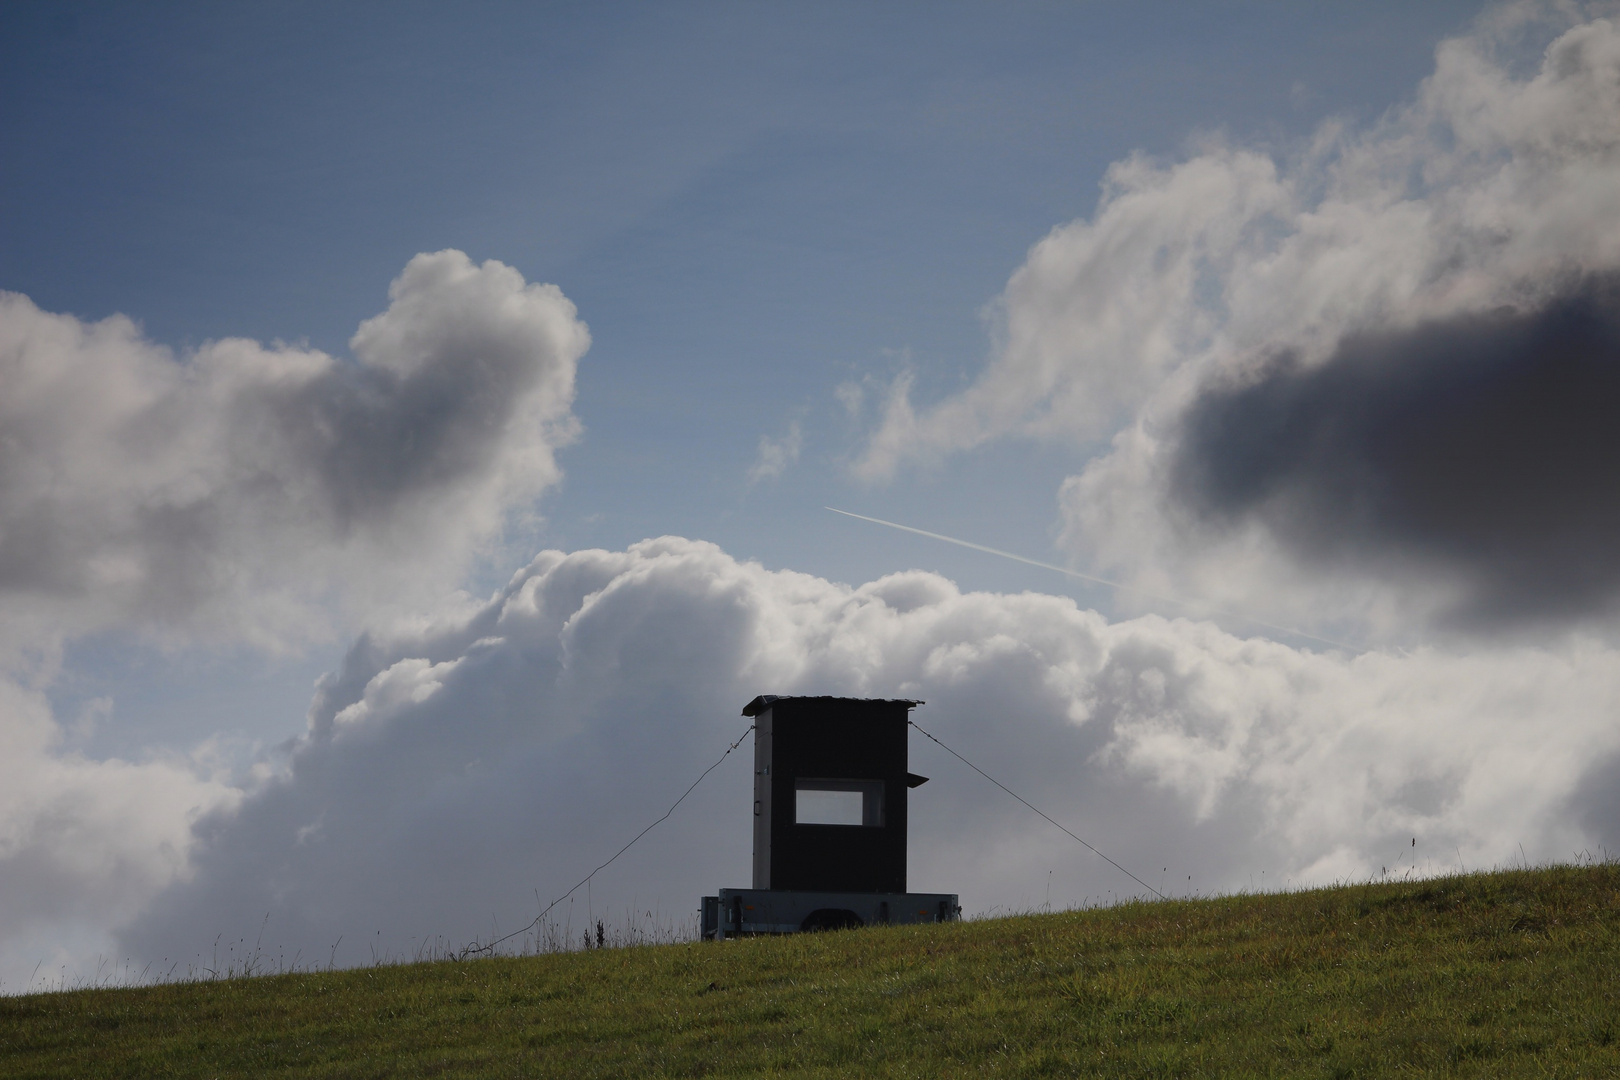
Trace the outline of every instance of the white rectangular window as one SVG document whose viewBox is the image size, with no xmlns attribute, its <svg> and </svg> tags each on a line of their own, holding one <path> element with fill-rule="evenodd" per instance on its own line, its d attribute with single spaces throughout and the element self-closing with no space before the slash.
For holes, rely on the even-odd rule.
<svg viewBox="0 0 1620 1080">
<path fill-rule="evenodd" d="M 796 782 L 795 824 L 883 827 L 883 782 L 879 780 L 855 780 L 798 778 Z"/>
</svg>

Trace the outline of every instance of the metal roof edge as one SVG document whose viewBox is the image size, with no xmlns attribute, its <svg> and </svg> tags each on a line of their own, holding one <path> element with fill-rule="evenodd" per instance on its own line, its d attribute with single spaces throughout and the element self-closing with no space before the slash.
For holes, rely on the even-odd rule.
<svg viewBox="0 0 1620 1080">
<path fill-rule="evenodd" d="M 835 701 L 892 704 L 904 704 L 908 709 L 924 704 L 924 701 L 912 699 L 858 698 L 832 695 L 759 695 L 745 705 L 741 715 L 751 718 L 757 716 L 778 701 Z"/>
</svg>

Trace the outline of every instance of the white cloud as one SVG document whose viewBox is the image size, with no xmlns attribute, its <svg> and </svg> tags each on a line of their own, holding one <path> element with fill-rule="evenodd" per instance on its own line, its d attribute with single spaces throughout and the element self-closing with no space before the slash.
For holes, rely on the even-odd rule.
<svg viewBox="0 0 1620 1080">
<path fill-rule="evenodd" d="M 774 438 L 769 435 L 761 435 L 755 463 L 748 470 L 747 479 L 750 484 L 777 479 L 792 465 L 798 461 L 802 448 L 802 423 L 797 417 L 788 422 L 786 430 L 779 436 Z"/>
<path fill-rule="evenodd" d="M 143 912 L 155 896 L 188 873 L 193 826 L 203 814 L 235 808 L 243 794 L 214 773 L 204 757 L 127 762 L 90 760 L 67 748 L 43 694 L 0 679 L 0 991 L 19 992 L 36 971 L 46 982 L 62 979 L 65 969 L 81 978 L 97 956 L 112 959 L 117 953 L 112 927 Z"/>
<path fill-rule="evenodd" d="M 1010 435 L 1106 444 L 1108 449 L 1062 488 L 1063 546 L 1080 562 L 1150 590 L 1199 597 L 1281 621 L 1359 626 L 1365 634 L 1409 629 L 1457 607 L 1467 586 L 1443 567 L 1328 567 L 1299 563 L 1261 521 L 1240 521 L 1215 528 L 1188 517 L 1171 492 L 1171 462 L 1182 412 L 1213 382 L 1254 378 L 1257 366 L 1285 351 L 1307 367 L 1323 363 L 1349 334 L 1401 329 L 1506 305 L 1535 306 L 1577 273 L 1620 267 L 1620 24 L 1603 17 L 1577 22 L 1573 6 L 1517 5 L 1486 15 L 1472 32 L 1438 47 L 1435 71 L 1410 102 L 1361 132 L 1330 121 L 1306 145 L 1283 157 L 1217 144 L 1182 162 L 1163 165 L 1134 156 L 1111 167 L 1093 217 L 1060 227 L 1035 246 L 1002 295 L 993 357 L 968 389 L 924 408 L 913 402 L 909 375 L 893 383 L 884 418 L 854 470 L 872 480 Z"/>
<path fill-rule="evenodd" d="M 20 294 L 0 293 L 0 436 L 9 450 L 0 466 L 0 594 L 5 600 L 0 646 L 132 623 L 181 635 L 228 636 L 260 644 L 295 643 L 331 629 L 327 606 L 333 599 L 363 615 L 407 587 L 421 585 L 428 596 L 456 583 L 469 555 L 560 475 L 552 454 L 578 431 L 571 411 L 575 366 L 590 340 L 572 305 L 553 285 L 527 285 L 515 270 L 493 261 L 477 266 L 457 251 L 416 256 L 391 287 L 389 310 L 363 323 L 352 341 L 356 363 L 311 350 L 232 339 L 210 342 L 182 359 L 146 339 L 123 315 L 92 323 L 42 311 Z"/>
<path fill-rule="evenodd" d="M 590 340 L 571 303 L 552 285 L 530 285 L 512 268 L 448 251 L 414 257 L 390 288 L 390 307 L 358 328 L 352 362 L 307 349 L 234 339 L 211 342 L 182 358 L 149 341 L 122 315 L 91 323 L 41 310 L 22 294 L 0 293 L 0 698 L 0 986 L 13 991 L 42 960 L 42 977 L 83 977 L 96 956 L 113 957 L 112 926 L 140 914 L 155 894 L 187 876 L 198 820 L 236 807 L 244 795 L 213 766 L 206 744 L 191 756 L 132 761 L 89 759 L 77 748 L 113 702 L 92 701 L 69 731 L 52 716 L 46 696 L 65 642 L 92 631 L 126 631 L 205 648 L 222 641 L 282 650 L 329 637 L 344 626 L 441 595 L 458 583 L 469 561 L 560 476 L 553 454 L 579 430 L 571 411 L 575 366 Z"/>
<path fill-rule="evenodd" d="M 455 943 L 522 925 L 542 899 L 560 893 L 654 817 L 744 728 L 739 707 L 759 692 L 921 696 L 920 723 L 1155 884 L 1205 889 L 1245 887 L 1263 869 L 1272 883 L 1322 881 L 1412 866 L 1440 869 L 1558 856 L 1614 841 L 1620 822 L 1585 813 L 1593 771 L 1619 756 L 1620 656 L 1588 640 L 1475 654 L 1321 655 L 1230 636 L 1207 624 L 1148 617 L 1112 624 L 1058 596 L 965 594 L 936 574 L 905 572 L 856 588 L 735 560 L 711 544 L 666 537 L 619 551 L 544 552 L 486 607 L 416 633 L 364 637 L 320 691 L 287 773 L 201 826 L 194 869 L 123 929 L 119 944 L 132 957 L 192 957 L 218 934 L 237 937 L 266 920 L 266 946 L 324 960 L 341 934 L 338 961 L 365 962 L 374 946 L 402 956 L 436 935 Z M 913 795 L 911 886 L 961 892 L 970 910 L 1041 903 L 1051 869 L 1059 903 L 1136 887 L 926 742 L 913 738 L 912 768 L 935 778 Z M 750 772 L 745 754 L 716 773 L 671 820 L 592 884 L 594 912 L 651 909 L 683 917 L 703 892 L 748 880 Z"/>
<path fill-rule="evenodd" d="M 1234 262 L 1256 244 L 1270 217 L 1284 209 L 1288 195 L 1271 160 L 1258 154 L 1220 149 L 1174 168 L 1161 169 L 1138 157 L 1116 164 L 1108 170 L 1104 197 L 1094 218 L 1058 228 L 1033 248 L 998 303 L 995 357 L 972 387 L 918 414 L 910 400 L 911 374 L 903 373 L 893 385 L 882 424 L 855 470 L 868 479 L 888 478 L 902 463 L 969 449 L 1006 434 L 1062 435 L 1084 441 L 1106 435 L 1189 354 L 1209 348 L 1218 320 L 1200 303 L 1214 283 L 1231 273 Z"/>
</svg>

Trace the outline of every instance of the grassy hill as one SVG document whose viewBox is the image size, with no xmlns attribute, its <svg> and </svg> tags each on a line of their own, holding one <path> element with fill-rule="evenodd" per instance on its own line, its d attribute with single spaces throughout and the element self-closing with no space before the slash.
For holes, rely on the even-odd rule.
<svg viewBox="0 0 1620 1080">
<path fill-rule="evenodd" d="M 1464 1076 L 1620 1076 L 1620 865 L 1494 873 L 1296 893 L 1153 903 L 932 926 L 371 968 L 123 989 L 96 989 L 0 999 L 0 1074 L 6 1077 L 733 1076 L 1386 1076 L 1401 1072 Z"/>
</svg>

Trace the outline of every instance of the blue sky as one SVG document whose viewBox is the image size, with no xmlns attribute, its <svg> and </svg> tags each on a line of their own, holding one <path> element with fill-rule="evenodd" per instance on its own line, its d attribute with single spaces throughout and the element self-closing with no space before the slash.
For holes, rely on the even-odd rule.
<svg viewBox="0 0 1620 1080">
<path fill-rule="evenodd" d="M 1035 756 L 1077 753 L 1072 765 L 1103 788 L 1132 776 L 1133 820 L 1220 834 L 1222 888 L 1264 868 L 1314 880 L 1378 863 L 1366 835 L 1299 837 L 1266 816 L 1267 794 L 1241 786 L 1235 741 L 1196 768 L 1155 757 L 1118 709 L 1112 734 L 1042 741 L 1065 723 L 1101 732 L 1107 663 L 1138 629 L 1231 694 L 1141 721 L 1238 714 L 1245 694 L 1279 684 L 1246 665 L 1303 665 L 1293 685 L 1340 686 L 1312 716 L 1353 715 L 1351 667 L 1322 669 L 1322 648 L 1219 615 L 1234 609 L 1363 646 L 1418 701 L 1418 685 L 1468 685 L 1476 662 L 1549 688 L 1561 662 L 1591 679 L 1588 709 L 1609 695 L 1598 655 L 1616 627 L 1606 562 L 1572 586 L 1603 602 L 1575 606 L 1534 584 L 1556 558 L 1516 533 L 1468 530 L 1518 511 L 1487 500 L 1449 520 L 1401 517 L 1380 434 L 1400 428 L 1374 409 L 1363 437 L 1311 412 L 1314 383 L 1253 400 L 1222 390 L 1221 377 L 1284 379 L 1254 357 L 1302 357 L 1303 371 L 1381 371 L 1379 356 L 1413 356 L 1411 371 L 1476 331 L 1472 319 L 1511 303 L 1524 309 L 1511 333 L 1540 341 L 1541 312 L 1609 310 L 1605 151 L 1561 162 L 1539 183 L 1521 182 L 1536 132 L 1568 123 L 1602 148 L 1609 129 L 1562 71 L 1604 70 L 1608 11 L 1473 3 L 7 5 L 0 10 L 0 290 L 28 298 L 13 325 L 83 327 L 119 313 L 138 323 L 119 356 L 171 349 L 179 387 L 240 339 L 338 359 L 324 378 L 361 396 L 381 368 L 405 369 L 350 340 L 366 319 L 409 320 L 388 290 L 420 253 L 462 251 L 474 306 L 513 280 L 473 268 L 489 259 L 561 292 L 590 330 L 582 355 L 555 343 L 547 431 L 419 512 L 414 502 L 361 539 L 274 504 L 257 541 L 250 529 L 198 550 L 224 583 L 107 606 L 0 571 L 20 613 L 5 631 L 6 678 L 29 707 L 42 761 L 178 769 L 199 784 L 180 829 L 197 843 L 188 869 L 139 872 L 144 897 L 226 923 L 227 874 L 200 838 L 287 814 L 299 843 L 320 832 L 310 715 L 393 716 L 361 691 L 425 679 L 420 722 L 503 724 L 505 707 L 412 663 L 471 670 L 484 654 L 443 627 L 482 625 L 455 588 L 483 600 L 542 549 L 605 549 L 617 562 L 524 570 L 525 581 L 576 573 L 649 590 L 646 612 L 731 588 L 802 629 L 826 615 L 821 590 L 932 571 L 883 595 L 896 616 L 960 603 L 937 590 L 1071 597 L 1113 630 L 1005 596 L 973 617 L 1002 629 L 893 656 L 850 623 L 800 643 L 784 668 L 727 654 L 691 662 L 716 691 L 887 691 L 912 682 L 948 718 L 993 713 L 997 679 L 957 685 L 951 659 L 1054 634 L 1037 677 L 1067 704 L 1030 703 Z M 196 450 L 174 449 L 147 473 L 86 465 L 74 520 L 51 544 L 100 552 L 83 567 L 122 573 L 90 510 L 102 485 L 144 484 L 139 519 L 236 447 L 207 406 L 174 406 Z M 88 949 L 185 947 L 182 934 L 135 901 L 87 909 L 68 930 L 44 918 L 0 930 L 0 979 L 31 950 L 62 958 L 63 971 Z M 1548 857 L 1608 833 L 1595 773 L 1548 763 L 1535 841 Z M 1131 599 L 1060 575 L 827 513 L 825 505 L 878 516 L 1189 598 L 1187 607 Z M 1388 778 L 1487 859 L 1507 834 L 1462 823 L 1422 792 L 1465 790 L 1464 767 Z M 1262 468 L 1232 431 L 1340 431 L 1333 462 L 1301 456 Z M 669 630 L 772 652 L 764 615 L 739 623 L 698 610 Z M 666 584 L 624 553 L 648 537 L 707 541 Z M 605 713 L 557 688 L 537 697 L 558 733 Z M 1570 759 L 1609 760 L 1609 727 L 1571 720 Z M 560 309 L 529 291 L 515 334 L 563 333 Z M 465 897 L 424 908 L 399 938 L 455 930 Z M 11 451 L 16 476 L 66 455 L 46 434 Z M 1599 282 L 1546 297 L 1526 285 L 1575 272 Z M 546 884 L 572 870 L 512 837 Z M 248 515 L 263 509 L 221 479 L 215 500 Z M 1226 485 L 1203 503 L 1175 487 L 1190 475 Z M 1092 870 L 1068 881 L 1069 900 L 1103 891 Z M 1027 755 L 1004 766 L 1067 791 Z M 1512 240 L 1478 255 L 1486 219 Z M 613 674 L 629 694 L 642 677 L 624 656 Z M 1556 535 L 1585 552 L 1578 512 Z M 1176 284 L 1176 246 L 1186 239 L 1190 284 Z M 651 877 L 625 878 L 621 890 L 646 897 Z M 1366 400 L 1396 401 L 1369 375 Z"/>
<path fill-rule="evenodd" d="M 1036 239 L 1095 208 L 1104 168 L 1133 151 L 1175 157 L 1208 132 L 1285 148 L 1332 114 L 1366 121 L 1402 99 L 1428 71 L 1437 39 L 1466 25 L 1477 4 L 1376 5 L 1310 10 L 1289 4 L 1053 6 L 488 5 L 470 8 L 285 5 L 229 9 L 14 6 L 6 14 L 4 139 L 19 148 L 0 180 L 0 280 L 46 309 L 95 318 L 123 311 L 155 340 L 182 348 L 223 336 L 302 341 L 341 355 L 357 323 L 380 308 L 386 284 L 413 253 L 453 247 L 562 286 L 594 333 L 577 407 L 589 434 L 567 453 L 568 483 L 544 504 L 554 542 L 616 546 L 665 531 L 707 538 L 770 563 L 854 580 L 892 569 L 914 545 L 856 533 L 818 508 L 834 497 L 1048 553 L 1052 487 L 1085 451 L 1014 448 L 1015 459 L 870 492 L 837 469 L 862 434 L 842 428 L 833 387 L 910 359 L 929 397 L 957 388 L 990 348 L 980 316 Z M 804 466 L 768 491 L 745 489 L 758 438 L 799 409 L 809 430 Z M 1027 468 L 1042 477 L 1006 493 L 1005 477 Z"/>
<path fill-rule="evenodd" d="M 1329 115 L 1368 121 L 1403 98 L 1431 66 L 1434 43 L 1472 18 L 1477 4 L 1251 5 L 474 5 L 272 5 L 201 10 L 185 6 L 10 5 L 4 15 L 0 139 L 20 149 L 0 172 L 0 286 L 86 320 L 124 312 L 177 350 L 223 336 L 302 341 L 342 356 L 357 323 L 381 308 L 386 284 L 413 253 L 454 247 L 563 287 L 594 335 L 578 386 L 585 438 L 564 452 L 565 483 L 542 500 L 538 545 L 615 547 L 667 533 L 713 540 L 738 556 L 855 583 L 911 566 L 941 570 L 967 587 L 1066 589 L 1063 579 L 828 516 L 827 503 L 1053 559 L 1054 490 L 1088 447 L 1018 442 L 876 487 L 847 475 L 863 434 L 834 400 L 838 384 L 915 366 L 924 397 L 960 387 L 990 349 L 982 312 L 1041 235 L 1094 209 L 1104 168 L 1132 152 L 1175 157 L 1210 132 L 1287 149 Z M 81 697 L 113 696 L 118 722 L 100 731 L 98 748 L 129 754 L 153 739 L 187 741 L 220 728 L 274 740 L 304 708 L 310 680 L 334 660 L 153 656 L 121 635 L 78 645 L 57 692 L 70 712 Z M 797 419 L 804 430 L 803 458 L 776 482 L 748 483 L 759 440 Z M 514 567 L 499 565 L 481 583 L 496 584 Z"/>
</svg>

